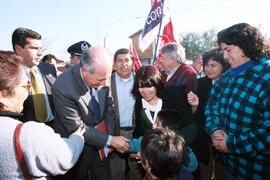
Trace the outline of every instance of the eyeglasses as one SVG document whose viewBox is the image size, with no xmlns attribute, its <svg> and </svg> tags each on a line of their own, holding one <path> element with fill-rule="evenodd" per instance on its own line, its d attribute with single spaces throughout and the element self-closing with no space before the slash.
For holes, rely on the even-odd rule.
<svg viewBox="0 0 270 180">
<path fill-rule="evenodd" d="M 28 91 L 30 91 L 31 85 L 31 83 L 28 79 L 27 84 L 23 85 L 16 85 L 13 87 L 22 87 L 26 89 Z"/>
</svg>

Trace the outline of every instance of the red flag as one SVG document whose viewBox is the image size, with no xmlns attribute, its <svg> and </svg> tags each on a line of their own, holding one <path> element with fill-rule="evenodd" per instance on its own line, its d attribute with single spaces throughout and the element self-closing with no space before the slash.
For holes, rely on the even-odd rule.
<svg viewBox="0 0 270 180">
<path fill-rule="evenodd" d="M 160 40 L 159 50 L 168 43 L 176 42 L 175 38 L 174 37 L 173 27 L 169 11 L 168 5 L 166 1 L 164 1 L 164 18 L 163 22 L 164 24 L 163 32 L 161 36 L 161 42 Z M 159 68 L 159 64 L 161 56 L 160 52 L 158 58 L 157 56 L 156 67 Z"/>
<path fill-rule="evenodd" d="M 161 39 L 159 49 L 160 49 L 168 43 L 176 42 L 175 37 L 174 39 L 173 27 L 172 22 L 170 17 L 169 23 L 164 27 L 163 34 L 161 35 Z M 156 67 L 159 68 L 159 64 L 161 56 L 161 54 L 160 52 L 156 62 Z"/>
<path fill-rule="evenodd" d="M 134 56 L 134 69 L 136 72 L 140 69 L 142 65 L 138 55 L 135 49 L 131 44 L 130 46 L 130 50 L 129 48 L 130 52 L 132 52 L 132 53 Z"/>
</svg>

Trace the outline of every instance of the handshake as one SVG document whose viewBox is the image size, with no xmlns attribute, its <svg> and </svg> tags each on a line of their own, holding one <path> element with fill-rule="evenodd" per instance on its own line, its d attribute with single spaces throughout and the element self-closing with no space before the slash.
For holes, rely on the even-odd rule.
<svg viewBox="0 0 270 180">
<path fill-rule="evenodd" d="M 130 145 L 128 144 L 129 140 L 122 136 L 112 136 L 111 145 L 114 148 L 121 153 L 126 153 L 130 151 Z"/>
</svg>

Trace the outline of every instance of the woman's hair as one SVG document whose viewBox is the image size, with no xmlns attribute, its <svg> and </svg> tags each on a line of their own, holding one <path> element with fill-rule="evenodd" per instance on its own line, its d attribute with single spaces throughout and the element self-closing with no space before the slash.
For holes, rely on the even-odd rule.
<svg viewBox="0 0 270 180">
<path fill-rule="evenodd" d="M 6 94 L 11 96 L 14 95 L 14 86 L 18 85 L 20 82 L 22 77 L 20 72 L 24 70 L 23 69 L 21 65 L 22 59 L 21 57 L 16 55 L 14 52 L 8 51 L 1 51 L 0 49 L 0 91 L 6 90 L 5 91 L 8 93 Z"/>
<path fill-rule="evenodd" d="M 238 46 L 242 50 L 245 55 L 253 60 L 256 60 L 264 56 L 269 55 L 270 51 L 270 46 L 269 41 L 264 38 L 261 32 L 257 28 L 250 25 L 246 23 L 241 23 L 232 26 L 219 32 L 217 36 L 218 40 L 218 44 L 225 43 L 228 45 L 234 45 Z"/>
<path fill-rule="evenodd" d="M 141 97 L 142 97 L 139 91 L 139 88 L 148 87 L 155 87 L 157 91 L 157 95 L 160 99 L 161 97 L 161 91 L 163 90 L 164 86 L 162 78 L 160 73 L 158 70 L 158 69 L 151 65 L 147 65 L 141 67 L 136 74 L 134 81 L 134 85 L 132 91 L 131 91 L 132 93 L 136 98 Z"/>
<path fill-rule="evenodd" d="M 216 61 L 217 62 L 222 65 L 223 69 L 222 72 L 225 72 L 230 66 L 230 64 L 224 59 L 223 54 L 220 48 L 217 48 L 210 50 L 204 53 L 202 57 L 203 62 L 203 66 L 205 67 L 209 61 L 210 60 Z"/>
</svg>

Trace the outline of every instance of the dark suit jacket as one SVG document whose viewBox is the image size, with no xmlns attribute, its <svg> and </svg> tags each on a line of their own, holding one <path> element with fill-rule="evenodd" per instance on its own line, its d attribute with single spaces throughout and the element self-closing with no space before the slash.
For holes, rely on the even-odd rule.
<svg viewBox="0 0 270 180">
<path fill-rule="evenodd" d="M 196 93 L 197 87 L 197 75 L 194 69 L 188 65 L 183 63 L 178 67 L 178 68 L 171 78 L 166 82 L 167 75 L 163 72 L 162 71 L 165 88 L 162 99 L 164 103 L 163 107 L 175 109 L 179 111 L 182 115 L 184 120 L 183 121 L 181 128 L 180 133 L 184 138 L 186 142 L 187 146 L 188 145 L 196 138 L 197 134 L 198 128 L 196 124 L 191 110 L 191 106 L 188 104 L 187 97 L 187 93 L 190 91 L 194 91 L 192 92 Z"/>
<path fill-rule="evenodd" d="M 53 103 L 52 98 L 51 88 L 57 77 L 55 67 L 50 64 L 42 62 L 40 62 L 38 66 L 39 69 L 41 73 L 41 75 L 44 81 L 46 90 L 48 96 L 49 102 L 52 112 L 54 112 L 54 107 Z M 34 106 L 33 102 L 32 95 L 29 95 L 27 99 L 25 100 L 24 105 L 23 112 L 22 110 L 23 116 L 19 118 L 22 122 L 33 121 L 38 121 L 35 117 L 35 113 Z"/>
<path fill-rule="evenodd" d="M 115 108 L 115 112 L 116 128 L 116 135 L 120 135 L 120 121 L 119 108 L 118 104 L 117 89 L 115 77 L 115 73 L 117 72 L 114 72 L 111 77 L 111 93 L 112 95 Z M 133 120 L 133 128 L 134 126 L 135 121 L 134 123 L 134 117 Z M 132 76 L 134 77 L 133 73 Z"/>
<path fill-rule="evenodd" d="M 61 134 L 62 136 L 67 137 L 75 131 L 79 127 L 87 127 L 87 131 L 84 135 L 85 140 L 85 144 L 90 147 L 98 149 L 104 147 L 108 138 L 108 135 L 94 128 L 95 124 L 95 110 L 92 103 L 90 103 L 91 99 L 91 96 L 81 76 L 80 71 L 80 65 L 76 64 L 68 70 L 60 75 L 55 82 L 52 88 L 52 92 L 55 108 L 55 114 L 54 127 L 55 131 Z M 101 112 L 101 116 L 105 121 L 107 125 L 108 130 L 108 134 L 113 135 L 115 134 L 115 116 L 113 103 L 109 91 L 109 87 L 105 86 L 98 90 L 99 107 Z"/>
<path fill-rule="evenodd" d="M 191 146 L 199 161 L 206 165 L 208 165 L 209 161 L 210 149 L 209 147 L 210 139 L 209 135 L 205 132 L 205 119 L 204 110 L 208 99 L 209 93 L 213 85 L 212 84 L 212 80 L 207 77 L 203 77 L 198 79 L 198 86 L 197 95 L 199 99 L 199 105 L 197 110 L 195 114 L 194 115 L 196 123 L 197 124 L 199 129 L 198 134 L 198 135 Z"/>
</svg>

